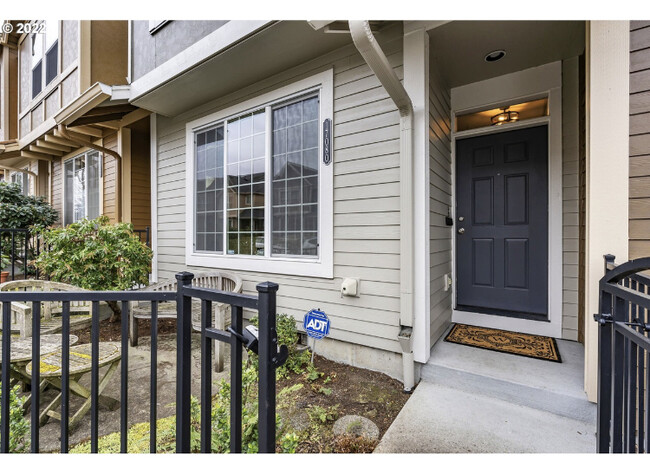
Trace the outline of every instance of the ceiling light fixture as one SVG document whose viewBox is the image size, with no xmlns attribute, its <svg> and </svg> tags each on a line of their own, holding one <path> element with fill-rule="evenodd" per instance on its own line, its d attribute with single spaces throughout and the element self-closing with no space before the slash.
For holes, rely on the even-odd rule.
<svg viewBox="0 0 650 475">
<path fill-rule="evenodd" d="M 484 58 L 486 62 L 494 62 L 499 60 L 503 58 L 506 54 L 505 50 L 496 50 L 487 54 Z"/>
<path fill-rule="evenodd" d="M 509 106 L 501 108 L 502 112 L 496 115 L 491 118 L 492 125 L 503 125 L 504 123 L 515 122 L 519 120 L 519 113 L 515 111 L 508 110 Z"/>
</svg>

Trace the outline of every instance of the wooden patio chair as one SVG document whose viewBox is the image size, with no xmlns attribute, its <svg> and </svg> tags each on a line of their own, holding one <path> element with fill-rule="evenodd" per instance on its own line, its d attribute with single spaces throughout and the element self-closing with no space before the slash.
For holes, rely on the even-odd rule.
<svg viewBox="0 0 650 475">
<path fill-rule="evenodd" d="M 240 277 L 234 274 L 221 272 L 196 273 L 192 281 L 192 286 L 238 293 L 242 293 L 242 281 Z M 130 303 L 129 322 L 129 336 L 131 346 L 136 346 L 138 342 L 138 324 L 141 319 L 151 319 L 151 302 L 145 301 L 135 301 Z M 228 304 L 214 302 L 212 310 L 213 318 L 213 327 L 224 331 L 231 323 L 231 308 Z M 177 319 L 176 300 L 158 303 L 158 319 Z M 177 288 L 176 278 L 159 282 L 138 290 L 139 291 L 168 291 L 175 292 Z M 214 354 L 215 370 L 219 372 L 223 370 L 226 344 L 215 340 Z M 192 326 L 195 331 L 201 331 L 201 301 L 197 299 L 192 299 Z"/>
<path fill-rule="evenodd" d="M 47 291 L 76 292 L 85 290 L 75 286 L 63 283 L 39 280 L 18 280 L 0 284 L 0 292 L 14 291 L 12 292 Z M 17 301 L 11 303 L 11 326 L 12 332 L 18 332 L 21 338 L 30 337 L 32 333 L 32 316 L 33 308 L 31 303 Z M 62 302 L 41 302 L 41 334 L 51 334 L 60 332 L 62 328 Z M 70 329 L 74 330 L 91 326 L 91 301 L 82 301 L 80 302 L 70 302 Z M 100 313 L 106 313 L 107 306 L 103 303 L 100 307 Z M 0 303 L 0 312 L 2 309 L 2 303 Z M 3 324 L 0 320 L 0 330 Z"/>
</svg>

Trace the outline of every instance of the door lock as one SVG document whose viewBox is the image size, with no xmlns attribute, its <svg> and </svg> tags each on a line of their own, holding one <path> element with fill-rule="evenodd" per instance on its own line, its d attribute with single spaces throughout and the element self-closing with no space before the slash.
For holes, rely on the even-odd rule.
<svg viewBox="0 0 650 475">
<path fill-rule="evenodd" d="M 465 230 L 465 229 L 461 227 L 462 228 L 459 228 L 457 232 L 460 234 L 464 234 Z"/>
<path fill-rule="evenodd" d="M 463 220 L 464 222 L 464 218 L 463 216 L 459 216 L 458 219 L 458 221 L 462 222 Z"/>
</svg>

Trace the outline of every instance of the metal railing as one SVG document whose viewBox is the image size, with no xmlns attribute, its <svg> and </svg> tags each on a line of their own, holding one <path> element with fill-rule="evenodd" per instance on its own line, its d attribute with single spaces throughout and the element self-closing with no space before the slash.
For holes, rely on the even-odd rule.
<svg viewBox="0 0 650 475">
<path fill-rule="evenodd" d="M 121 311 L 120 445 L 122 454 L 127 452 L 129 367 L 128 321 L 129 301 L 151 302 L 152 319 L 151 328 L 150 400 L 150 453 L 156 453 L 156 426 L 158 398 L 157 391 L 158 303 L 175 299 L 177 305 L 176 451 L 180 453 L 189 453 L 191 448 L 191 360 L 192 298 L 201 299 L 201 452 L 211 452 L 212 347 L 211 340 L 215 339 L 231 344 L 231 367 L 230 452 L 239 453 L 242 449 L 242 352 L 244 346 L 258 349 L 259 361 L 259 452 L 268 453 L 275 452 L 276 427 L 275 414 L 276 368 L 286 360 L 287 350 L 284 346 L 277 352 L 276 311 L 276 293 L 279 285 L 269 282 L 257 284 L 257 297 L 191 286 L 193 274 L 185 272 L 176 275 L 178 291 L 173 292 L 123 291 L 37 292 L 1 292 L 3 333 L 9 336 L 11 324 L 11 302 L 31 302 L 33 309 L 31 348 L 31 361 L 40 361 L 41 303 L 62 301 L 61 362 L 61 374 L 60 451 L 65 454 L 69 450 L 70 394 L 70 302 L 92 302 L 90 382 L 90 453 L 97 453 L 99 433 L 98 404 L 100 400 L 99 359 L 99 303 L 106 301 L 121 301 Z M 34 364 L 31 371 L 31 425 L 30 448 L 33 453 L 39 452 L 39 413 L 41 372 L 40 365 Z M 10 427 L 10 391 L 3 389 L 0 404 L 0 453 L 9 453 Z M 233 325 L 225 331 L 210 327 L 213 301 L 231 305 Z M 255 346 L 245 335 L 242 320 L 244 308 L 257 310 L 259 317 L 259 334 Z M 11 345 L 17 339 L 2 338 L 1 388 L 10 388 Z"/>
<path fill-rule="evenodd" d="M 616 267 L 614 255 L 605 255 L 605 274 L 599 284 L 600 299 L 599 304 L 599 313 L 593 316 L 599 324 L 598 361 L 599 375 L 598 387 L 597 448 L 599 453 L 648 453 L 650 422 L 649 396 L 650 384 L 650 322 L 649 318 L 650 300 L 650 278 L 640 273 L 650 270 L 650 258 L 632 260 Z"/>
<path fill-rule="evenodd" d="M 0 256 L 5 256 L 10 260 L 9 280 L 16 280 L 16 273 L 26 279 L 30 270 L 29 261 L 37 256 L 40 249 L 40 239 L 36 236 L 30 235 L 29 229 L 14 229 L 0 228 Z"/>
<path fill-rule="evenodd" d="M 150 248 L 151 247 L 150 242 L 150 227 L 147 226 L 145 229 L 134 229 L 133 232 L 137 234 L 141 242 L 142 242 L 144 237 L 144 242 L 146 246 Z"/>
</svg>

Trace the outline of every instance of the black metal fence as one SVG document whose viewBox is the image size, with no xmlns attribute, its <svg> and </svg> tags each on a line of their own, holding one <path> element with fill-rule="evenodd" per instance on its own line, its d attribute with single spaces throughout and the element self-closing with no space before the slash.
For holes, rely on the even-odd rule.
<svg viewBox="0 0 650 475">
<path fill-rule="evenodd" d="M 599 283 L 600 301 L 600 313 L 593 316 L 599 324 L 599 372 L 598 395 L 597 435 L 598 453 L 648 453 L 650 427 L 649 391 L 650 387 L 650 321 L 648 313 L 650 309 L 650 278 L 640 273 L 650 270 L 650 258 L 632 260 L 619 266 L 614 265 L 615 256 L 605 255 L 605 274 Z"/>
<path fill-rule="evenodd" d="M 40 240 L 38 236 L 30 235 L 29 229 L 14 229 L 0 228 L 0 257 L 4 257 L 9 263 L 8 272 L 8 280 L 16 280 L 16 275 L 20 278 L 26 278 L 31 273 L 38 272 L 31 266 L 29 261 L 37 256 L 40 249 Z M 5 269 L 4 265 L 0 271 Z"/>
<path fill-rule="evenodd" d="M 274 453 L 276 436 L 275 413 L 276 368 L 286 360 L 287 349 L 283 346 L 278 353 L 276 325 L 276 293 L 279 285 L 269 282 L 257 284 L 257 297 L 191 286 L 193 274 L 185 272 L 176 275 L 178 292 L 112 291 L 54 292 L 1 292 L 3 333 L 8 336 L 11 325 L 11 304 L 17 300 L 31 303 L 33 312 L 31 346 L 31 361 L 41 362 L 40 344 L 41 326 L 41 304 L 47 302 L 62 302 L 60 394 L 61 403 L 60 420 L 60 451 L 68 453 L 70 412 L 69 400 L 71 387 L 70 366 L 70 302 L 92 302 L 91 347 L 90 415 L 91 419 L 90 437 L 91 453 L 97 453 L 99 433 L 98 403 L 101 399 L 99 373 L 100 344 L 99 337 L 99 303 L 105 301 L 121 302 L 122 317 L 121 324 L 120 430 L 121 438 L 121 452 L 127 453 L 129 366 L 128 322 L 129 301 L 150 301 L 152 309 L 150 387 L 150 453 L 156 452 L 158 320 L 158 303 L 175 299 L 177 311 L 176 452 L 189 453 L 191 446 L 191 362 L 192 298 L 201 299 L 201 452 L 211 452 L 211 402 L 212 349 L 211 340 L 215 339 L 231 344 L 231 366 L 230 449 L 233 454 L 242 451 L 242 352 L 244 346 L 258 350 L 259 360 L 259 452 Z M 33 364 L 31 372 L 31 429 L 30 446 L 33 453 L 39 452 L 39 418 L 41 370 L 39 364 Z M 3 389 L 0 404 L 0 453 L 10 452 L 10 392 Z M 225 331 L 210 327 L 212 302 L 221 302 L 232 306 L 232 326 Z M 1 388 L 9 388 L 11 376 L 17 374 L 11 364 L 12 344 L 16 344 L 16 338 L 2 338 Z M 259 326 L 257 339 L 243 329 L 243 308 L 258 310 Z"/>
</svg>

